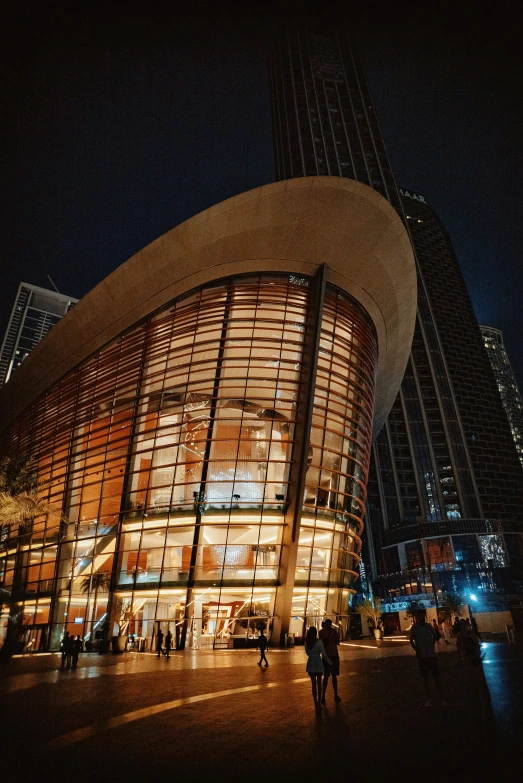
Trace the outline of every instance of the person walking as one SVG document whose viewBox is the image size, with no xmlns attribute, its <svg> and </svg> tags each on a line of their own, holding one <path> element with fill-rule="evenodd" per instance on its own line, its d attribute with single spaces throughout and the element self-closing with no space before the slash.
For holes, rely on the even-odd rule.
<svg viewBox="0 0 523 783">
<path fill-rule="evenodd" d="M 479 641 L 481 641 L 480 633 L 479 632 L 479 628 L 477 624 L 477 622 L 474 616 L 471 616 L 470 620 L 473 633 L 474 633 L 478 640 Z"/>
<path fill-rule="evenodd" d="M 327 655 L 331 662 L 330 664 L 324 661 L 324 673 L 322 697 L 322 703 L 326 704 L 326 692 L 330 676 L 332 676 L 332 683 L 334 695 L 334 701 L 338 703 L 342 701 L 338 694 L 337 683 L 337 678 L 340 672 L 340 660 L 338 651 L 339 637 L 337 630 L 333 628 L 331 619 L 326 619 L 319 633 L 319 637 L 323 644 Z"/>
<path fill-rule="evenodd" d="M 411 628 L 410 635 L 410 645 L 415 651 L 418 664 L 423 679 L 427 700 L 425 706 L 430 708 L 433 703 L 431 699 L 429 676 L 431 676 L 443 706 L 447 706 L 443 698 L 441 690 L 439 665 L 436 657 L 435 648 L 435 644 L 436 640 L 433 627 L 426 623 L 425 612 L 420 610 L 417 614 L 417 623 Z"/>
<path fill-rule="evenodd" d="M 159 659 L 163 652 L 163 643 L 164 635 L 160 628 L 158 631 L 156 643 L 157 655 Z"/>
<path fill-rule="evenodd" d="M 170 651 L 172 648 L 172 634 L 169 629 L 168 632 L 166 636 L 165 637 L 165 656 L 168 660 L 170 657 Z"/>
<path fill-rule="evenodd" d="M 446 622 L 446 619 L 443 619 L 441 623 L 442 630 L 442 634 L 444 639 L 445 644 L 450 645 L 450 632 Z"/>
<path fill-rule="evenodd" d="M 264 633 L 263 629 L 261 629 L 260 634 L 257 641 L 257 646 L 260 651 L 260 659 L 257 666 L 262 666 L 262 661 L 266 662 L 265 663 L 265 667 L 269 666 L 266 656 L 265 652 L 268 646 L 268 640 Z"/>
<path fill-rule="evenodd" d="M 65 660 L 66 668 L 69 669 L 71 668 L 73 648 L 73 639 L 72 635 L 67 634 L 64 638 L 63 643 L 63 649 L 65 653 Z"/>
<path fill-rule="evenodd" d="M 83 649 L 83 645 L 82 640 L 78 635 L 72 643 L 72 668 L 75 669 L 77 668 L 79 656 Z"/>
<path fill-rule="evenodd" d="M 438 624 L 436 619 L 435 618 L 432 622 L 432 628 L 434 633 L 436 644 L 437 642 L 438 646 L 441 638 L 441 634 L 439 630 Z"/>
<path fill-rule="evenodd" d="M 65 640 L 67 640 L 69 636 L 69 632 L 67 630 L 62 638 L 60 645 L 61 657 L 61 669 L 64 669 L 65 667 L 67 655 L 67 649 L 69 642 Z"/>
<path fill-rule="evenodd" d="M 331 664 L 331 662 L 327 655 L 322 641 L 319 639 L 316 627 L 313 626 L 308 629 L 305 640 L 305 652 L 308 657 L 306 670 L 311 680 L 312 694 L 316 710 L 321 709 L 322 686 L 322 680 L 324 676 L 324 663 Z"/>
<path fill-rule="evenodd" d="M 471 676 L 475 670 L 479 670 L 481 662 L 481 649 L 479 641 L 468 623 L 463 618 L 460 622 L 460 631 L 457 636 L 457 647 L 459 660 L 465 668 L 465 672 L 467 676 Z"/>
</svg>

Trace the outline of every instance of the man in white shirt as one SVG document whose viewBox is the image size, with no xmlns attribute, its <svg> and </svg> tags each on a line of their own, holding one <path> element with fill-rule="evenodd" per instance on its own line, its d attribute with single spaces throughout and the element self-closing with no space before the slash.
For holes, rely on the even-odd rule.
<svg viewBox="0 0 523 783">
<path fill-rule="evenodd" d="M 410 644 L 415 651 L 417 660 L 424 683 L 427 698 L 426 707 L 432 706 L 430 687 L 429 675 L 431 675 L 438 693 L 441 699 L 443 706 L 447 706 L 441 694 L 439 665 L 436 657 L 435 646 L 436 638 L 432 626 L 426 623 L 425 611 L 419 611 L 417 614 L 417 623 L 413 625 L 410 631 Z"/>
</svg>

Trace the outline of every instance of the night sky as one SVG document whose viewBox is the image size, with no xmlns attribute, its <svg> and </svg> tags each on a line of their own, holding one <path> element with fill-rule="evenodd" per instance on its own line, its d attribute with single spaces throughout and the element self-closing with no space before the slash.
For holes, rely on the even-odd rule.
<svg viewBox="0 0 523 783">
<path fill-rule="evenodd" d="M 11 45 L 4 67 L 4 138 L 3 281 L 0 296 L 0 330 L 3 334 L 20 280 L 49 288 L 48 273 L 62 292 L 79 298 L 133 254 L 178 223 L 234 194 L 274 181 L 274 173 L 266 55 L 277 24 L 294 17 L 296 11 L 279 3 L 245 3 L 239 16 L 231 5 L 194 3 L 182 15 L 173 3 L 130 3 L 80 4 L 72 2 L 27 4 L 4 19 L 4 37 Z M 479 321 L 502 329 L 518 382 L 523 390 L 522 301 L 523 297 L 521 55 L 516 3 L 375 3 L 319 5 L 354 27 L 398 184 L 424 194 L 450 232 Z"/>
</svg>

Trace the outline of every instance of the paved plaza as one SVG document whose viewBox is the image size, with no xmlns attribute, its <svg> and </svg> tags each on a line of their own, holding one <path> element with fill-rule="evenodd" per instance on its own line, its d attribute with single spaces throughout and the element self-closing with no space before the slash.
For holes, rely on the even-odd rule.
<svg viewBox="0 0 523 783">
<path fill-rule="evenodd" d="M 523 715 L 521 693 L 523 660 L 503 642 L 483 644 L 483 676 L 466 677 L 453 647 L 442 649 L 439 657 L 447 704 L 427 708 L 415 659 L 406 640 L 393 640 L 378 646 L 369 640 L 341 646 L 340 705 L 334 705 L 332 690 L 328 692 L 327 705 L 318 716 L 314 712 L 303 649 L 269 651 L 269 669 L 257 667 L 257 651 L 173 652 L 170 661 L 151 654 L 128 653 L 123 656 L 84 654 L 76 671 L 59 670 L 59 654 L 17 657 L 0 671 L 0 696 L 2 704 L 2 772 L 23 781 L 33 778 L 105 781 L 171 779 L 187 775 L 189 780 L 275 779 L 284 781 L 309 775 L 339 774 L 343 780 L 355 775 L 373 780 L 378 773 L 390 779 L 407 779 L 411 768 L 424 770 L 419 779 L 454 779 L 474 770 L 503 772 L 503 780 L 520 780 L 523 742 Z"/>
</svg>

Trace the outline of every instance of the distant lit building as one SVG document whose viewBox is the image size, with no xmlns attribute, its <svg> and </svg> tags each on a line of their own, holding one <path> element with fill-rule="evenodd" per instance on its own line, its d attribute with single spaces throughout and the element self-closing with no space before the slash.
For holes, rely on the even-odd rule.
<svg viewBox="0 0 523 783">
<path fill-rule="evenodd" d="M 10 379 L 11 375 L 48 332 L 71 308 L 79 300 L 37 286 L 22 282 L 20 284 L 0 352 L 0 387 Z"/>
<path fill-rule="evenodd" d="M 492 327 L 480 326 L 490 363 L 494 372 L 498 387 L 509 422 L 512 433 L 520 459 L 523 465 L 523 401 L 503 340 L 503 336 L 501 331 Z"/>
</svg>

